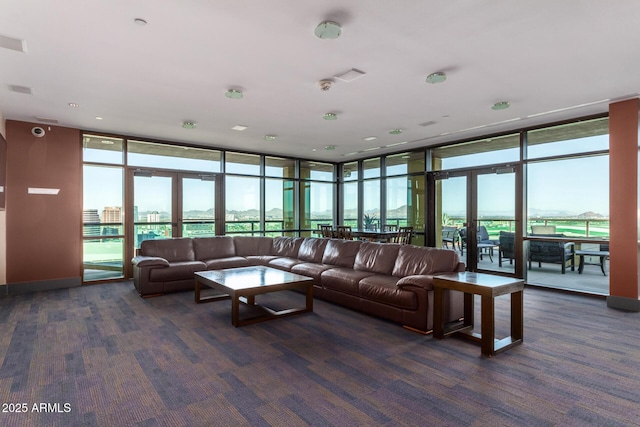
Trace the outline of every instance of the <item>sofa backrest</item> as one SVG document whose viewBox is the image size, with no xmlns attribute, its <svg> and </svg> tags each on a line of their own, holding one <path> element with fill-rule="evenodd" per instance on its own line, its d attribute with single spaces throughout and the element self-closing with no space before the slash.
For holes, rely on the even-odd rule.
<svg viewBox="0 0 640 427">
<path fill-rule="evenodd" d="M 375 243 L 367 242 L 362 242 L 354 262 L 354 269 L 368 271 L 380 274 L 391 275 L 401 246 L 400 244 Z"/>
<path fill-rule="evenodd" d="M 277 256 L 295 258 L 298 256 L 299 249 L 302 243 L 303 238 L 297 237 L 290 237 L 283 236 L 279 237 L 274 237 L 273 240 L 271 254 Z"/>
<path fill-rule="evenodd" d="M 271 251 L 273 238 L 269 237 L 237 236 L 233 237 L 237 256 L 256 256 L 271 255 Z"/>
<path fill-rule="evenodd" d="M 392 273 L 393 276 L 402 277 L 413 275 L 428 275 L 441 272 L 453 272 L 457 271 L 459 260 L 458 253 L 454 250 L 425 247 L 421 247 L 410 245 L 404 245 L 400 247 Z"/>
<path fill-rule="evenodd" d="M 329 239 L 326 245 L 322 260 L 322 264 L 328 264 L 343 267 L 352 268 L 354 264 L 361 243 L 360 241 L 336 239 Z"/>
<path fill-rule="evenodd" d="M 195 261 L 195 256 L 192 239 L 190 238 L 173 238 L 169 239 L 145 240 L 141 242 L 139 255 L 160 257 L 165 259 L 170 262 Z"/>
<path fill-rule="evenodd" d="M 227 236 L 217 236 L 215 237 L 205 237 L 193 238 L 193 245 L 195 253 L 195 260 L 205 260 L 226 258 L 235 256 L 235 246 L 233 237 Z"/>
<path fill-rule="evenodd" d="M 328 240 L 329 239 L 323 238 L 305 238 L 301 244 L 299 249 L 297 258 L 303 261 L 317 263 L 321 263 Z"/>
</svg>

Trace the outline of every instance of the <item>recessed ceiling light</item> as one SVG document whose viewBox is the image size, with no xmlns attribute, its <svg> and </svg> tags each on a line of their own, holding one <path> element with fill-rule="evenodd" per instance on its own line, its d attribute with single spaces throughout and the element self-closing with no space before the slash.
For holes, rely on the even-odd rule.
<svg viewBox="0 0 640 427">
<path fill-rule="evenodd" d="M 232 130 L 241 131 L 247 130 L 248 126 L 240 125 L 236 125 L 232 127 Z"/>
<path fill-rule="evenodd" d="M 141 18 L 135 18 L 134 21 L 134 23 L 138 25 L 143 26 L 147 25 L 147 21 Z"/>
<path fill-rule="evenodd" d="M 243 97 L 243 93 L 239 90 L 235 89 L 230 89 L 225 92 L 225 96 L 231 99 L 240 99 Z"/>
<path fill-rule="evenodd" d="M 323 119 L 326 120 L 335 120 L 337 119 L 337 115 L 334 113 L 326 113 L 323 115 Z"/>
<path fill-rule="evenodd" d="M 382 148 L 380 147 L 372 147 L 370 148 L 365 149 L 362 151 L 371 151 L 376 150 Z"/>
<path fill-rule="evenodd" d="M 97 116 L 94 118 L 97 120 L 103 120 L 103 117 Z"/>
<path fill-rule="evenodd" d="M 389 134 L 395 135 L 403 133 L 401 129 L 391 129 L 390 131 L 389 129 Z"/>
<path fill-rule="evenodd" d="M 443 72 L 436 72 L 427 76 L 425 80 L 427 83 L 434 84 L 440 83 L 445 81 L 446 79 L 446 74 Z"/>
<path fill-rule="evenodd" d="M 318 150 L 315 148 L 312 149 L 313 153 L 314 152 Z"/>
<path fill-rule="evenodd" d="M 195 122 L 189 121 L 184 121 L 182 125 L 183 128 L 188 129 L 192 129 L 196 127 L 196 126 Z"/>
<path fill-rule="evenodd" d="M 367 141 L 371 141 L 377 139 L 377 137 L 375 136 L 371 136 L 367 137 L 364 137 L 363 140 Z"/>
<path fill-rule="evenodd" d="M 274 141 L 276 138 L 276 136 L 274 135 L 265 135 L 264 138 L 266 141 Z"/>
<path fill-rule="evenodd" d="M 500 101 L 502 102 L 496 102 L 491 108 L 494 110 L 503 110 L 509 108 L 510 106 L 509 102 L 505 101 Z"/>
<path fill-rule="evenodd" d="M 341 34 L 341 27 L 338 23 L 331 21 L 326 21 L 321 23 L 315 28 L 314 32 L 317 37 L 321 39 L 337 39 Z"/>
<path fill-rule="evenodd" d="M 333 145 L 328 145 L 324 147 L 324 149 L 330 151 L 335 149 L 335 146 Z"/>
<path fill-rule="evenodd" d="M 349 153 L 343 154 L 343 156 L 350 156 L 358 154 L 360 152 L 353 152 Z"/>
<path fill-rule="evenodd" d="M 78 108 L 79 106 L 79 104 L 75 103 L 68 103 L 68 106 L 74 108 Z"/>
</svg>

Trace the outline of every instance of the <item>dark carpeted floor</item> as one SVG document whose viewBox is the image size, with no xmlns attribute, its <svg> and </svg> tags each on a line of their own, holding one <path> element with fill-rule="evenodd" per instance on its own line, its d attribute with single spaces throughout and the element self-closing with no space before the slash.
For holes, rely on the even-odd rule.
<svg viewBox="0 0 640 427">
<path fill-rule="evenodd" d="M 142 300 L 135 292 L 131 281 L 0 298 L 0 426 L 128 426 L 297 425 L 544 426 L 619 426 L 640 425 L 640 314 L 607 309 L 604 300 L 534 289 L 525 289 L 525 343 L 489 359 L 480 356 L 479 346 L 453 337 L 440 341 L 404 329 L 398 325 L 316 300 L 314 312 L 235 329 L 230 323 L 230 301 L 194 304 L 192 291 Z M 508 297 L 497 302 L 498 332 L 504 335 L 508 326 Z M 301 294 L 287 292 L 267 296 L 275 303 L 303 305 Z"/>
</svg>

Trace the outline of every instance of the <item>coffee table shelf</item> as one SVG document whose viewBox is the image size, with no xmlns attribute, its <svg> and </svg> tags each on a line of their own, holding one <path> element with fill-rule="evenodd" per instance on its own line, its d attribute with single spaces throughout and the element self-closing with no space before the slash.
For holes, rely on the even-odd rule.
<svg viewBox="0 0 640 427">
<path fill-rule="evenodd" d="M 201 271 L 195 273 L 195 302 L 200 303 L 231 299 L 232 303 L 232 324 L 236 327 L 313 311 L 313 278 L 263 266 L 253 266 L 220 270 Z M 288 309 L 276 311 L 268 307 L 256 304 L 255 299 L 257 295 L 285 290 L 293 290 L 295 289 L 304 290 L 306 295 L 305 307 Z M 240 317 L 240 305 L 241 301 L 254 311 L 259 311 L 261 316 L 242 319 Z M 205 296 L 201 295 L 202 285 L 222 292 L 223 294 Z"/>
</svg>

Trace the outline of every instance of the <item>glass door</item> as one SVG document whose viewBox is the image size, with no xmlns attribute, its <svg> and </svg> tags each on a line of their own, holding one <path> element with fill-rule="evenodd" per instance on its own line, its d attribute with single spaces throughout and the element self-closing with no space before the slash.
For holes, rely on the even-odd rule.
<svg viewBox="0 0 640 427">
<path fill-rule="evenodd" d="M 493 167 L 455 172 L 434 172 L 435 184 L 435 226 L 436 246 L 457 250 L 468 271 L 475 271 L 523 277 L 522 260 L 522 234 L 521 225 L 522 214 L 517 212 L 516 206 L 522 206 L 522 193 L 515 190 L 522 187 L 518 183 L 521 176 L 520 169 L 513 167 Z"/>
<path fill-rule="evenodd" d="M 134 171 L 133 178 L 133 226 L 134 246 L 137 250 L 140 246 L 140 242 L 144 240 L 163 239 L 174 237 L 179 237 L 178 231 L 176 202 L 177 198 L 176 184 L 177 174 L 146 171 Z"/>
<path fill-rule="evenodd" d="M 207 237 L 214 236 L 220 233 L 216 233 L 216 175 L 179 175 L 181 183 L 179 196 L 180 210 L 181 214 L 177 220 L 181 233 L 181 237 Z"/>
<path fill-rule="evenodd" d="M 476 271 L 497 272 L 509 275 L 516 275 L 516 265 L 520 264 L 516 255 L 516 245 L 521 245 L 521 239 L 517 239 L 516 225 L 518 222 L 516 216 L 516 175 L 515 168 L 508 167 L 474 171 L 472 174 L 475 190 L 472 194 L 473 201 L 471 213 L 473 219 L 470 226 L 474 228 L 476 239 L 475 246 L 477 250 L 476 261 Z"/>
</svg>

